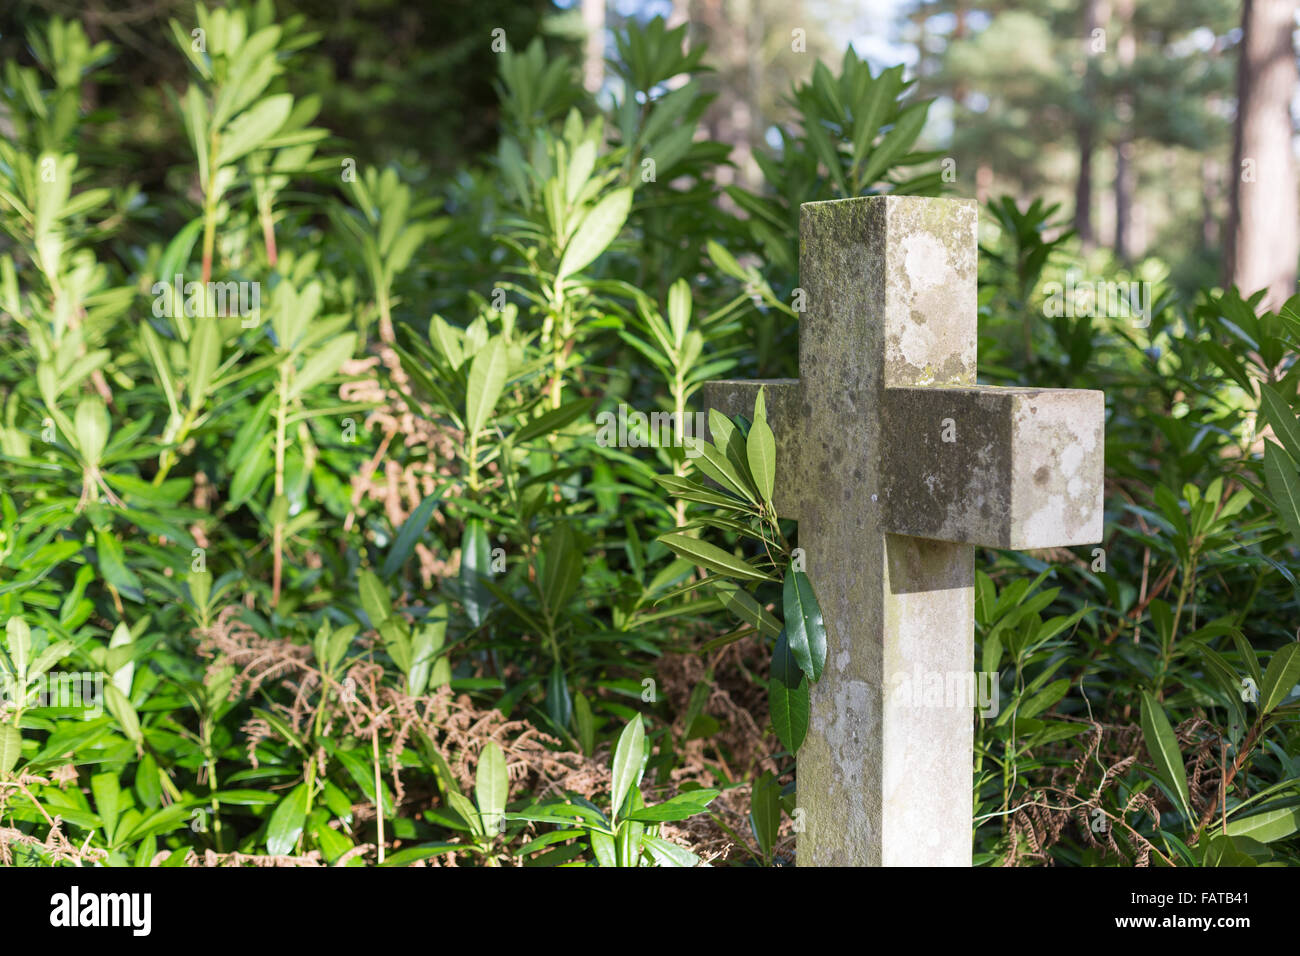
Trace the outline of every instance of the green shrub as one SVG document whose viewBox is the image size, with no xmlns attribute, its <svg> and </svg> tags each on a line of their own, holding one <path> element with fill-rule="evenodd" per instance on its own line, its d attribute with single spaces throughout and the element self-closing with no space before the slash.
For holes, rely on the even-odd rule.
<svg viewBox="0 0 1300 956">
<path fill-rule="evenodd" d="M 573 63 L 536 42 L 500 56 L 498 147 L 455 175 L 361 164 L 317 122 L 320 97 L 294 88 L 307 32 L 282 28 L 265 3 L 197 11 L 170 32 L 191 73 L 165 119 L 183 131 L 192 154 L 164 196 L 123 185 L 76 93 L 110 61 L 74 22 L 50 20 L 32 46 L 57 53 L 6 71 L 2 94 L 14 131 L 0 158 L 0 611 L 6 707 L 0 727 L 0 858 L 21 864 L 182 865 L 207 861 L 404 865 L 416 862 L 631 865 L 790 861 L 798 696 L 820 669 L 813 585 L 789 564 L 797 527 L 772 515 L 760 411 L 696 459 L 683 441 L 609 443 L 600 432 L 621 407 L 685 419 L 706 379 L 793 371 L 796 216 L 801 202 L 878 192 L 938 193 L 937 154 L 914 149 L 929 104 L 910 98 L 899 68 L 875 75 L 854 54 L 792 91 L 803 121 L 760 158 L 766 189 L 717 188 L 728 147 L 702 138 L 701 57 L 659 21 L 620 34 L 613 66 L 623 89 L 605 109 L 582 92 Z M 1107 390 L 1107 523 L 1102 553 L 985 554 L 977 601 L 978 660 L 999 675 L 1002 712 L 978 723 L 975 777 L 976 863 L 1297 862 L 1296 548 L 1300 543 L 1297 306 L 1257 316 L 1258 300 L 1206 289 L 1193 303 L 1157 296 L 1149 325 L 1060 317 L 1040 322 L 1045 282 L 1080 261 L 1070 237 L 1051 237 L 1052 210 L 991 204 L 981 291 L 984 378 Z M 705 571 L 741 570 L 744 589 Z M 1276 441 L 1242 430 L 1266 421 Z"/>
</svg>

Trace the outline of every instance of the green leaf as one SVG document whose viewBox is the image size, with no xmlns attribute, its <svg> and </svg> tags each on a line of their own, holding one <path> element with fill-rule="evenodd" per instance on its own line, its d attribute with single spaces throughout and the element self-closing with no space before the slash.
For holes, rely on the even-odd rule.
<svg viewBox="0 0 1300 956">
<path fill-rule="evenodd" d="M 9 618 L 6 624 L 6 646 L 13 664 L 13 669 L 16 679 L 25 684 L 27 680 L 32 646 L 30 628 L 22 617 L 15 615 Z"/>
<path fill-rule="evenodd" d="M 457 791 L 451 790 L 446 793 L 447 801 L 450 807 L 466 822 L 472 833 L 478 836 L 486 836 L 480 815 L 473 803 L 466 797 Z"/>
<path fill-rule="evenodd" d="M 595 142 L 588 140 L 578 145 L 574 151 L 569 163 L 565 183 L 565 198 L 568 203 L 573 203 L 586 185 L 594 168 L 597 156 L 597 150 Z"/>
<path fill-rule="evenodd" d="M 804 125 L 805 137 L 817 157 L 826 168 L 833 180 L 838 194 L 837 198 L 850 195 L 844 176 L 842 159 L 837 144 L 833 142 L 811 104 L 803 102 L 803 111 L 808 118 Z"/>
<path fill-rule="evenodd" d="M 714 240 L 707 240 L 706 247 L 710 258 L 717 267 L 724 273 L 736 279 L 746 281 L 748 277 L 745 271 L 729 251 Z"/>
<path fill-rule="evenodd" d="M 1197 851 L 1203 851 L 1200 861 L 1201 867 L 1252 867 L 1258 865 L 1253 858 L 1237 846 L 1237 842 L 1246 843 L 1246 838 L 1239 838 L 1238 842 L 1220 832 L 1210 835 L 1198 844 Z"/>
<path fill-rule="evenodd" d="M 633 717 L 621 734 L 615 750 L 612 766 L 611 797 L 612 801 L 611 818 L 615 820 L 630 790 L 639 783 L 642 771 L 644 752 L 644 730 L 641 717 L 638 715 Z"/>
<path fill-rule="evenodd" d="M 744 623 L 755 628 L 766 637 L 777 638 L 781 632 L 781 623 L 748 593 L 732 582 L 728 581 L 719 581 L 716 586 L 716 590 L 725 607 Z"/>
<path fill-rule="evenodd" d="M 580 585 L 584 561 L 584 553 L 572 528 L 566 523 L 561 523 L 548 538 L 543 549 L 545 563 L 541 577 L 542 596 L 545 607 L 552 616 L 556 615 L 568 602 Z"/>
<path fill-rule="evenodd" d="M 435 641 L 436 631 L 434 627 L 427 625 L 413 631 L 407 639 L 406 645 L 409 649 L 410 659 L 405 670 L 407 678 L 407 693 L 414 697 L 422 695 L 427 686 L 436 650 Z"/>
<path fill-rule="evenodd" d="M 461 561 L 459 574 L 460 594 L 465 611 L 473 627 L 479 628 L 487 618 L 491 594 L 485 580 L 490 574 L 490 544 L 484 523 L 480 518 L 470 518 L 465 525 L 461 542 Z"/>
<path fill-rule="evenodd" d="M 707 805 L 718 796 L 719 791 L 715 789 L 699 789 L 680 794 L 662 803 L 630 812 L 625 819 L 639 822 L 656 823 L 680 821 L 707 811 Z"/>
<path fill-rule="evenodd" d="M 98 467 L 109 433 L 109 423 L 107 410 L 102 400 L 97 396 L 90 396 L 83 399 L 78 403 L 75 414 L 75 427 L 78 446 L 83 458 L 87 464 L 93 467 Z"/>
<path fill-rule="evenodd" d="M 804 572 L 795 570 L 792 565 L 787 571 L 783 585 L 783 610 L 789 647 L 800 669 L 815 682 L 820 679 L 826 658 L 826 634 L 821 610 L 810 581 Z"/>
<path fill-rule="evenodd" d="M 287 855 L 293 852 L 305 824 L 308 798 L 307 784 L 300 784 L 280 801 L 270 818 L 267 831 L 267 852 L 271 855 Z"/>
<path fill-rule="evenodd" d="M 403 867 L 415 862 L 445 853 L 454 853 L 464 850 L 463 846 L 457 843 L 431 842 L 402 849 L 388 856 L 381 865 L 385 867 Z"/>
<path fill-rule="evenodd" d="M 191 409 L 197 409 L 201 407 L 216 370 L 220 363 L 222 341 L 219 321 L 214 318 L 197 318 L 189 343 L 189 374 L 187 387 Z"/>
<path fill-rule="evenodd" d="M 765 860 L 769 860 L 778 835 L 781 817 L 780 793 L 781 787 L 776 777 L 769 771 L 765 771 L 751 787 L 751 806 L 749 817 L 752 833 Z"/>
<path fill-rule="evenodd" d="M 402 568 L 413 552 L 416 545 L 421 538 L 439 502 L 439 496 L 434 494 L 426 497 L 406 519 L 393 542 L 385 559 L 381 572 L 384 577 L 390 577 Z"/>
<path fill-rule="evenodd" d="M 1261 397 L 1261 408 L 1268 423 L 1294 463 L 1300 464 L 1300 424 L 1291 408 L 1280 392 L 1268 385 L 1261 383 L 1260 387 Z"/>
<path fill-rule="evenodd" d="M 70 655 L 75 648 L 71 642 L 65 641 L 58 641 L 45 647 L 32 662 L 28 670 L 27 677 L 29 681 L 38 679 L 59 661 Z M 124 628 L 123 624 L 118 626 Z"/>
<path fill-rule="evenodd" d="M 584 693 L 579 692 L 573 697 L 574 707 L 574 719 L 578 741 L 583 753 L 588 755 L 594 750 L 595 742 L 595 731 L 594 720 L 590 705 Z"/>
<path fill-rule="evenodd" d="M 1003 651 L 1003 646 L 1000 636 L 996 634 L 985 638 L 982 650 L 982 670 L 987 673 L 997 674 Z"/>
<path fill-rule="evenodd" d="M 21 735 L 19 729 L 12 723 L 0 724 L 0 776 L 6 776 L 12 771 L 21 755 Z"/>
<path fill-rule="evenodd" d="M 657 865 L 663 867 L 681 867 L 692 868 L 700 865 L 701 861 L 697 855 L 685 848 L 658 837 L 646 835 L 642 839 L 642 844 L 654 859 Z"/>
<path fill-rule="evenodd" d="M 699 483 L 669 475 L 655 476 L 654 480 L 672 495 L 687 501 L 710 505 L 714 507 L 738 510 L 747 510 L 747 506 L 742 502 L 711 490 Z"/>
<path fill-rule="evenodd" d="M 500 336 L 496 336 L 472 359 L 468 381 L 466 408 L 466 431 L 471 435 L 482 429 L 491 417 L 506 380 L 509 362 L 506 344 Z"/>
<path fill-rule="evenodd" d="M 157 277 L 158 281 L 170 285 L 174 283 L 176 274 L 183 275 L 188 264 L 196 241 L 204 226 L 203 216 L 198 216 L 179 230 L 169 243 L 159 261 Z"/>
<path fill-rule="evenodd" d="M 1264 674 L 1260 692 L 1259 713 L 1267 714 L 1281 704 L 1300 681 L 1300 643 L 1291 642 L 1285 645 L 1274 653 Z"/>
<path fill-rule="evenodd" d="M 1259 665 L 1257 656 L 1253 647 L 1240 630 L 1234 630 L 1231 634 L 1232 639 L 1242 663 L 1254 680 L 1257 688 L 1263 685 L 1263 677 Z"/>
<path fill-rule="evenodd" d="M 504 821 L 503 816 L 508 798 L 509 785 L 506 762 L 503 753 L 495 742 L 489 741 L 480 753 L 476 776 L 476 786 L 475 795 L 485 835 L 492 836 L 500 832 Z"/>
<path fill-rule="evenodd" d="M 330 340 L 318 350 L 314 352 L 295 374 L 287 396 L 288 400 L 293 400 L 315 385 L 334 375 L 348 359 L 353 356 L 357 337 L 355 333 L 347 333 Z"/>
<path fill-rule="evenodd" d="M 96 529 L 95 536 L 100 574 L 106 582 L 118 590 L 121 594 L 138 602 L 143 602 L 144 597 L 140 580 L 126 565 L 124 550 L 121 543 L 116 539 L 110 529 Z"/>
<path fill-rule="evenodd" d="M 587 398 L 566 403 L 530 421 L 514 433 L 512 437 L 516 445 L 524 443 L 560 430 L 585 414 L 596 403 L 594 399 Z"/>
<path fill-rule="evenodd" d="M 1300 479 L 1297 475 L 1294 464 L 1278 445 L 1268 441 L 1265 446 L 1264 457 L 1264 472 L 1269 494 L 1275 504 L 1278 514 L 1297 546 L 1300 546 Z"/>
<path fill-rule="evenodd" d="M 1269 843 L 1288 836 L 1300 829 L 1300 808 L 1292 807 L 1257 814 L 1244 818 L 1234 819 L 1227 824 L 1227 834 L 1232 837 L 1248 837 L 1262 843 Z"/>
<path fill-rule="evenodd" d="M 597 861 L 598 866 L 611 868 L 617 866 L 617 853 L 613 837 L 606 833 L 590 829 L 589 836 L 593 854 Z"/>
<path fill-rule="evenodd" d="M 257 489 L 274 464 L 272 450 L 275 434 L 268 432 L 260 437 L 254 447 L 239 459 L 229 486 L 229 504 L 231 508 L 237 507 L 250 497 Z"/>
<path fill-rule="evenodd" d="M 709 429 L 714 445 L 726 457 L 729 445 L 738 432 L 737 426 L 728 419 L 722 412 L 715 408 L 710 408 L 708 412 Z"/>
<path fill-rule="evenodd" d="M 409 627 L 403 618 L 394 616 L 385 620 L 378 628 L 385 649 L 406 679 L 409 686 L 411 667 L 415 656 Z"/>
<path fill-rule="evenodd" d="M 791 652 L 784 630 L 776 643 L 773 655 L 769 683 L 769 704 L 772 722 L 781 743 L 791 754 L 796 754 L 806 735 L 809 716 L 809 687 L 806 674 L 799 668 Z"/>
<path fill-rule="evenodd" d="M 152 813 L 145 817 L 121 838 L 124 842 L 132 842 L 173 830 L 182 825 L 191 817 L 191 807 L 185 802 L 170 805 Z"/>
<path fill-rule="evenodd" d="M 693 465 L 725 489 L 753 503 L 757 503 L 756 490 L 752 488 L 747 477 L 742 475 L 734 462 L 714 445 L 696 437 L 689 437 L 685 442 L 689 455 L 694 452 Z M 729 451 L 735 452 L 734 437 L 729 444 Z"/>
<path fill-rule="evenodd" d="M 853 121 L 854 125 L 853 148 L 856 165 L 869 157 L 871 143 L 875 138 L 891 109 L 895 107 L 895 98 L 900 90 L 899 73 L 892 69 L 882 72 L 878 77 L 872 78 L 868 75 L 864 78 L 865 86 L 853 100 Z"/>
<path fill-rule="evenodd" d="M 112 673 L 112 681 L 124 695 L 129 695 L 132 687 L 135 670 L 135 664 L 133 660 L 129 660 Z M 133 644 L 134 638 L 126 622 L 122 621 L 117 624 L 110 639 L 109 648 L 125 647 Z"/>
<path fill-rule="evenodd" d="M 105 703 L 110 713 L 117 721 L 124 734 L 139 747 L 143 744 L 143 735 L 135 709 L 127 697 L 111 682 L 104 686 Z"/>
<path fill-rule="evenodd" d="M 188 87 L 184 96 L 182 108 L 186 122 L 186 131 L 196 155 L 199 171 L 200 186 L 206 190 L 210 184 L 211 164 L 212 158 L 209 154 L 209 144 L 207 132 L 208 120 L 208 112 L 202 91 L 197 84 L 191 83 Z M 182 49 L 189 55 L 190 43 L 182 41 Z M 179 32 L 179 28 L 173 20 L 173 27 Z"/>
<path fill-rule="evenodd" d="M 1252 383 L 1242 364 L 1225 347 L 1218 343 L 1209 341 L 1202 341 L 1197 344 L 1248 394 L 1252 391 Z"/>
<path fill-rule="evenodd" d="M 95 809 L 103 824 L 106 837 L 111 841 L 118 817 L 119 803 L 121 792 L 116 773 L 107 772 L 93 775 L 91 779 L 91 789 L 94 796 Z"/>
<path fill-rule="evenodd" d="M 1178 797 L 1180 812 L 1189 824 L 1193 822 L 1185 765 L 1172 727 L 1159 702 L 1148 692 L 1144 691 L 1142 696 L 1141 723 L 1145 745 L 1155 765 L 1157 771 Z"/>
<path fill-rule="evenodd" d="M 359 573 L 359 589 L 362 606 L 373 628 L 378 628 L 391 614 L 391 600 L 387 589 L 379 577 L 369 570 L 363 568 Z"/>
<path fill-rule="evenodd" d="M 262 790 L 244 789 L 220 790 L 210 796 L 221 805 L 240 806 L 266 806 L 279 803 L 281 798 L 275 794 Z M 153 759 L 147 753 L 146 759 Z M 155 763 L 153 772 L 157 772 Z M 140 763 L 143 767 L 144 760 Z"/>
<path fill-rule="evenodd" d="M 277 132 L 289 116 L 293 105 L 293 97 L 286 93 L 266 97 L 234 119 L 226 128 L 219 139 L 215 166 L 219 167 L 231 163 L 261 145 Z"/>
<path fill-rule="evenodd" d="M 872 152 L 870 158 L 862 171 L 861 180 L 864 186 L 872 185 L 899 159 L 907 152 L 919 136 L 925 123 L 930 101 L 922 101 L 913 104 L 901 112 L 893 128 L 881 141 Z"/>
<path fill-rule="evenodd" d="M 668 314 L 675 341 L 679 346 L 684 341 L 692 312 L 692 301 L 690 285 L 685 279 L 677 279 L 670 288 L 668 296 Z"/>
<path fill-rule="evenodd" d="M 568 689 L 566 672 L 558 661 L 553 664 L 548 678 L 545 702 L 548 714 L 558 727 L 567 730 L 573 713 L 572 701 Z"/>
<path fill-rule="evenodd" d="M 772 576 L 759 571 L 743 560 L 711 544 L 681 533 L 673 533 L 660 536 L 658 540 L 683 557 L 709 570 L 747 580 L 772 580 Z"/>
<path fill-rule="evenodd" d="M 429 328 L 429 337 L 430 341 L 448 361 L 453 371 L 459 369 L 464 361 L 463 332 L 447 323 L 440 315 L 435 314 L 431 318 Z"/>
<path fill-rule="evenodd" d="M 1060 679 L 1049 684 L 1018 708 L 1016 714 L 1016 720 L 1033 718 L 1038 714 L 1049 709 L 1062 699 L 1068 691 L 1070 686 L 1070 679 Z"/>
<path fill-rule="evenodd" d="M 773 433 L 765 418 L 756 416 L 746 442 L 748 463 L 759 493 L 766 504 L 771 508 L 775 479 L 775 442 Z"/>
<path fill-rule="evenodd" d="M 582 269 L 598 257 L 611 244 L 623 227 L 631 208 L 633 192 L 632 187 L 624 187 L 611 192 L 596 204 L 585 217 L 572 238 L 566 246 L 557 271 L 557 283 L 566 277 Z"/>
</svg>

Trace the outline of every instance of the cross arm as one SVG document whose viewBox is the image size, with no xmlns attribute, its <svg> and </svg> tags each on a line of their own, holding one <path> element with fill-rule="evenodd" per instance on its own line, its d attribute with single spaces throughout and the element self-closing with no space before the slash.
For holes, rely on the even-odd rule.
<svg viewBox="0 0 1300 956">
<path fill-rule="evenodd" d="M 929 386 L 885 388 L 882 422 L 886 530 L 892 533 L 1001 548 L 1026 549 L 1099 543 L 1103 534 L 1104 392 L 1094 390 Z"/>
<path fill-rule="evenodd" d="M 773 379 L 769 380 L 721 380 L 707 382 L 702 389 L 705 409 L 716 409 L 730 419 L 738 414 L 752 420 L 755 402 L 760 387 L 765 388 L 765 405 L 768 420 L 776 442 L 776 470 L 773 503 L 778 513 L 784 517 L 797 518 L 800 504 L 799 494 L 800 476 L 797 472 L 797 463 L 802 460 L 801 446 L 805 437 L 805 430 L 798 425 L 802 416 L 800 387 L 798 379 Z"/>
</svg>

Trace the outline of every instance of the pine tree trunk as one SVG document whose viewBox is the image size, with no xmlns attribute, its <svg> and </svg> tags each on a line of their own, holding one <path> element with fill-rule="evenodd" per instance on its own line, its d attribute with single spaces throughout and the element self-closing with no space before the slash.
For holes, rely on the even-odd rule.
<svg viewBox="0 0 1300 956">
<path fill-rule="evenodd" d="M 588 92 L 596 93 L 604 82 L 604 37 L 606 13 L 604 0 L 582 0 L 581 9 L 583 23 L 586 34 L 583 69 L 583 85 Z"/>
<path fill-rule="evenodd" d="M 1201 241 L 1203 249 L 1207 252 L 1214 249 L 1220 241 L 1219 224 L 1215 214 L 1216 199 L 1219 191 L 1220 175 L 1220 168 L 1218 163 L 1210 157 L 1206 156 L 1201 158 L 1200 168 L 1202 192 Z"/>
<path fill-rule="evenodd" d="M 1094 47 L 1093 33 L 1109 18 L 1109 5 L 1103 0 L 1087 0 L 1084 12 L 1084 48 L 1087 59 L 1083 83 L 1084 107 L 1077 118 L 1076 137 L 1079 155 L 1079 167 L 1076 182 L 1073 226 L 1085 250 L 1090 250 L 1096 245 L 1092 213 L 1093 191 L 1093 153 L 1096 144 L 1095 97 L 1097 80 L 1096 59 L 1102 53 Z"/>
<path fill-rule="evenodd" d="M 1128 263 L 1133 252 L 1130 248 L 1132 204 L 1136 185 L 1136 174 L 1133 166 L 1134 148 L 1132 140 L 1133 105 L 1131 92 L 1126 89 L 1117 96 L 1116 115 L 1120 131 L 1115 147 L 1115 184 L 1114 189 L 1115 207 L 1114 250 L 1117 257 L 1123 263 Z M 1136 38 L 1133 33 L 1134 0 L 1119 0 L 1115 7 L 1119 31 L 1116 45 L 1122 80 L 1126 86 L 1133 81 L 1131 70 L 1136 58 Z"/>
<path fill-rule="evenodd" d="M 1300 200 L 1297 196 L 1296 166 L 1291 144 L 1293 129 L 1289 106 L 1298 82 L 1292 35 L 1298 0 L 1245 0 L 1238 68 L 1238 106 L 1234 147 L 1233 206 L 1229 232 L 1231 248 L 1227 266 L 1231 280 L 1245 296 L 1266 287 L 1265 307 L 1276 309 L 1296 292 L 1297 260 L 1300 256 Z"/>
</svg>

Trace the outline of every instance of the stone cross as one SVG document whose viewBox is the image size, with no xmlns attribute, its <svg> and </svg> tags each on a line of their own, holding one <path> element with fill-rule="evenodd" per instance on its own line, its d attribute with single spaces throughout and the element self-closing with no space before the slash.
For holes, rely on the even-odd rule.
<svg viewBox="0 0 1300 956">
<path fill-rule="evenodd" d="M 811 688 L 809 732 L 797 756 L 797 802 L 804 824 L 796 845 L 800 865 L 970 865 L 972 853 L 973 702 L 964 693 L 945 696 L 894 692 L 917 674 L 966 687 L 973 675 L 974 546 L 1020 549 L 1093 544 L 1102 540 L 1104 395 L 1101 391 L 977 386 L 976 381 L 977 271 L 977 205 L 969 200 L 882 196 L 803 204 L 800 219 L 800 271 L 808 309 L 800 316 L 799 380 L 713 381 L 704 387 L 705 404 L 729 415 L 751 415 L 760 384 L 778 444 L 775 505 L 779 514 L 799 520 L 799 540 L 827 627 L 827 656 L 822 678 Z"/>
</svg>

